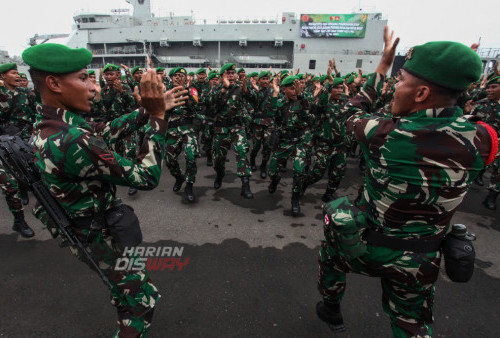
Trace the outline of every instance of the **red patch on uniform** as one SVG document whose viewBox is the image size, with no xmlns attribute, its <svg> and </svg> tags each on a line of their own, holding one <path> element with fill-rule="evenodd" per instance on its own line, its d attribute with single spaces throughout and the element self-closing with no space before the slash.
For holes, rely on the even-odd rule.
<svg viewBox="0 0 500 338">
<path fill-rule="evenodd" d="M 190 92 L 190 94 L 194 99 L 197 103 L 199 102 L 198 93 L 197 89 L 193 87 L 191 87 Z"/>
<path fill-rule="evenodd" d="M 115 160 L 115 158 L 114 153 L 103 153 L 105 154 L 100 154 L 99 156 L 103 161 L 107 162 L 111 162 Z"/>
<path fill-rule="evenodd" d="M 330 221 L 329 216 L 326 214 L 325 213 L 324 221 L 326 225 L 329 225 Z"/>
</svg>

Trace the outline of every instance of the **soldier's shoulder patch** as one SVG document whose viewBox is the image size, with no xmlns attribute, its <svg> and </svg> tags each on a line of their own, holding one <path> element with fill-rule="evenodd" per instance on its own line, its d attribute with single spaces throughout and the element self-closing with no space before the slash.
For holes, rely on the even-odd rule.
<svg viewBox="0 0 500 338">
<path fill-rule="evenodd" d="M 88 140 L 89 145 L 95 146 L 95 147 L 103 149 L 107 149 L 108 147 L 106 143 L 102 138 L 92 135 L 91 135 Z"/>
<path fill-rule="evenodd" d="M 113 152 L 108 152 L 110 153 L 106 153 L 100 154 L 98 155 L 100 159 L 106 162 L 111 162 L 115 160 L 115 157 Z"/>
<path fill-rule="evenodd" d="M 190 94 L 196 102 L 197 103 L 199 102 L 199 98 L 197 89 L 195 87 L 191 87 L 190 92 Z"/>
</svg>

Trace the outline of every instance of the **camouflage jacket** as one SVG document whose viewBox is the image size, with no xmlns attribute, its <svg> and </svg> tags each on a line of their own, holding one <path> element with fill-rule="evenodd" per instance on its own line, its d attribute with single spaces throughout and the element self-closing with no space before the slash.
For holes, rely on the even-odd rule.
<svg viewBox="0 0 500 338">
<path fill-rule="evenodd" d="M 35 95 L 33 90 L 26 88 L 16 88 L 16 90 L 10 90 L 5 87 L 0 87 L 0 123 L 2 126 L 13 125 L 20 129 L 21 133 L 20 136 L 24 141 L 28 141 L 31 135 L 32 129 L 32 125 L 35 119 L 36 109 Z"/>
<path fill-rule="evenodd" d="M 272 109 L 269 115 L 275 119 L 277 125 L 286 139 L 288 138 L 295 141 L 302 138 L 305 133 L 309 134 L 309 125 L 313 122 L 315 117 L 310 111 L 310 102 L 301 95 L 298 95 L 297 100 L 279 99 L 276 97 L 272 97 L 271 100 Z"/>
<path fill-rule="evenodd" d="M 346 123 L 346 112 L 343 108 L 347 100 L 343 99 L 336 100 L 331 98 L 331 86 L 324 86 L 321 90 L 312 106 L 311 111 L 315 115 L 315 119 L 312 130 L 318 142 L 327 143 L 334 145 L 338 145 L 343 143 L 346 132 L 345 121 Z"/>
<path fill-rule="evenodd" d="M 484 122 L 490 125 L 500 134 L 500 100 L 493 101 L 486 98 L 477 102 L 471 114 L 476 116 L 480 118 Z"/>
<path fill-rule="evenodd" d="M 123 115 L 131 112 L 135 107 L 137 103 L 135 99 L 131 94 L 132 92 L 130 88 L 126 83 L 122 82 L 122 92 L 120 93 L 115 89 L 107 85 L 102 88 L 101 95 L 102 107 L 103 111 L 102 111 L 105 121 L 110 121 L 115 119 Z"/>
<path fill-rule="evenodd" d="M 196 89 L 192 86 L 188 91 L 188 99 L 184 105 L 176 107 L 170 111 L 165 113 L 165 118 L 168 119 L 168 132 L 171 133 L 175 132 L 177 133 L 184 134 L 189 133 L 194 131 L 193 124 L 200 124 L 204 120 L 204 116 L 200 113 L 202 108 L 198 101 L 199 100 Z"/>
<path fill-rule="evenodd" d="M 243 123 L 244 121 L 251 122 L 251 116 L 247 109 L 246 95 L 242 91 L 240 86 L 236 84 L 229 87 L 223 92 L 223 85 L 221 84 L 215 86 L 210 93 L 210 102 L 215 110 L 215 118 L 216 124 L 222 122 L 238 119 Z"/>
<path fill-rule="evenodd" d="M 253 123 L 259 125 L 269 126 L 274 125 L 273 119 L 268 116 L 272 110 L 272 106 L 271 101 L 273 90 L 269 88 L 260 88 L 258 92 L 253 88 L 249 91 L 248 100 L 250 104 L 254 107 L 255 111 L 253 118 Z"/>
<path fill-rule="evenodd" d="M 209 85 L 208 81 L 202 82 L 200 82 L 196 80 L 195 79 L 192 83 L 192 85 L 197 91 L 199 93 L 200 99 L 203 97 L 204 93 L 206 93 L 207 89 L 210 89 L 210 85 Z"/>
<path fill-rule="evenodd" d="M 346 107 L 354 114 L 347 119 L 347 127 L 352 129 L 364 154 L 368 168 L 359 205 L 366 208 L 368 221 L 386 235 L 404 238 L 432 238 L 443 234 L 447 231 L 450 221 L 473 181 L 484 167 L 486 162 L 492 160 L 492 139 L 484 126 L 469 122 L 459 107 L 430 109 L 414 112 L 407 116 L 395 117 L 380 117 L 368 113 L 380 90 L 383 79 L 382 74 L 374 74 L 367 82 L 361 92 L 350 100 Z"/>
<path fill-rule="evenodd" d="M 41 173 L 43 182 L 70 217 L 91 216 L 109 208 L 115 197 L 116 185 L 123 185 L 144 190 L 153 189 L 159 182 L 161 171 L 161 157 L 165 146 L 166 124 L 164 120 L 148 117 L 142 108 L 134 112 L 107 123 L 88 123 L 79 115 L 65 110 L 47 106 L 39 107 L 37 118 L 34 127 L 34 145 L 36 149 L 35 163 Z M 113 151 L 113 146 L 120 140 L 146 124 L 146 135 L 136 159 L 132 161 Z"/>
</svg>

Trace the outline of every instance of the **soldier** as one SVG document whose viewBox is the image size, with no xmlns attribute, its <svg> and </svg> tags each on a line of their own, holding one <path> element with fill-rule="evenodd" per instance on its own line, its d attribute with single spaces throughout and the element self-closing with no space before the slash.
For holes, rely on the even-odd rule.
<svg viewBox="0 0 500 338">
<path fill-rule="evenodd" d="M 487 97 L 477 102 L 471 113 L 476 116 L 493 127 L 497 134 L 500 132 L 500 76 L 498 76 L 490 79 L 487 83 L 486 91 Z M 489 192 L 486 198 L 483 202 L 483 204 L 487 209 L 496 210 L 496 200 L 500 191 L 500 157 L 497 156 L 492 166 L 492 170 L 493 172 L 490 181 L 490 185 L 488 186 Z M 484 171 L 482 171 L 475 182 L 478 182 L 482 183 L 482 179 L 478 180 Z"/>
<path fill-rule="evenodd" d="M 205 152 L 207 159 L 207 166 L 213 166 L 213 158 L 212 154 L 213 152 L 214 126 L 214 118 L 216 114 L 214 107 L 210 101 L 210 92 L 215 86 L 219 84 L 219 76 L 216 72 L 211 72 L 207 77 L 209 85 L 204 91 L 201 95 L 200 104 L 204 110 L 203 114 L 205 117 L 201 138 L 201 142 L 203 143 L 203 151 Z"/>
<path fill-rule="evenodd" d="M 244 97 L 245 93 L 248 89 L 245 82 L 241 86 L 236 84 L 237 76 L 235 72 L 235 65 L 232 63 L 228 63 L 223 66 L 219 72 L 223 82 L 213 89 L 211 95 L 211 102 L 215 110 L 215 130 L 213 148 L 214 168 L 216 172 L 216 177 L 214 183 L 214 189 L 220 189 L 225 172 L 225 163 L 228 150 L 232 143 L 236 154 L 237 168 L 237 174 L 241 179 L 242 183 L 241 196 L 248 199 L 253 198 L 253 194 L 250 189 L 249 182 L 249 178 L 251 175 L 251 169 L 247 157 L 249 146 L 244 127 L 244 123 L 243 119 L 251 121 L 251 118 L 245 108 L 246 103 Z"/>
<path fill-rule="evenodd" d="M 42 98 L 43 106 L 38 106 L 38 115 L 34 130 L 35 162 L 50 192 L 72 220 L 72 228 L 112 284 L 111 303 L 117 308 L 119 328 L 114 337 L 131 337 L 146 336 L 151 324 L 154 307 L 160 296 L 156 287 L 152 284 L 146 271 L 123 271 L 114 270 L 116 259 L 124 254 L 120 244 L 125 233 L 113 231 L 119 225 L 130 231 L 140 226 L 132 208 L 121 204 L 115 198 L 116 184 L 151 190 L 158 184 L 161 172 L 161 156 L 165 143 L 166 127 L 164 112 L 180 104 L 171 92 L 164 94 L 164 87 L 159 81 L 154 71 L 149 71 L 142 82 L 142 108 L 128 115 L 124 114 L 109 123 L 87 123 L 78 113 L 82 111 L 89 112 L 95 88 L 90 81 L 85 67 L 92 59 L 92 53 L 85 49 L 71 49 L 62 45 L 49 43 L 30 47 L 21 55 L 30 68 L 30 75 Z M 149 125 L 148 131 L 138 157 L 132 161 L 113 151 L 111 146 L 119 138 L 145 124 Z M 48 218 L 42 207 L 36 209 L 36 215 L 56 237 L 57 230 Z M 137 246 L 140 242 L 141 236 L 135 236 L 131 238 Z"/>
<path fill-rule="evenodd" d="M 281 178 L 280 173 L 281 167 L 290 156 L 293 160 L 293 181 L 291 205 L 292 205 L 291 212 L 294 217 L 300 215 L 300 206 L 299 201 L 302 191 L 304 183 L 305 171 L 306 149 L 312 138 L 308 126 L 314 119 L 314 115 L 310 114 L 310 102 L 300 94 L 300 84 L 297 78 L 293 76 L 288 76 L 281 82 L 281 86 L 285 95 L 285 99 L 279 100 L 280 87 L 278 85 L 278 79 L 273 80 L 273 92 L 271 101 L 272 109 L 270 116 L 274 117 L 277 126 L 281 133 L 281 139 L 271 159 L 268 172 L 271 182 L 268 188 L 269 193 L 273 194 L 276 190 Z"/>
<path fill-rule="evenodd" d="M 326 203 L 323 209 L 325 216 L 324 239 L 320 249 L 318 286 L 323 299 L 316 307 L 319 318 L 328 323 L 333 331 L 345 331 L 339 304 L 345 292 L 347 271 L 381 278 L 383 293 L 382 299 L 384 311 L 389 315 L 394 337 L 430 337 L 433 318 L 434 286 L 439 274 L 441 241 L 449 228 L 451 218 L 480 170 L 493 159 L 498 148 L 498 140 L 490 126 L 469 122 L 455 103 L 461 92 L 480 77 L 482 63 L 477 54 L 469 48 L 459 43 L 445 41 L 431 42 L 412 48 L 402 69 L 401 80 L 397 83 L 392 108 L 393 117 L 380 117 L 369 113 L 393 61 L 399 38 L 395 39 L 386 26 L 384 33 L 384 51 L 376 72 L 368 80 L 361 92 L 349 101 L 348 108 L 353 115 L 348 118 L 347 127 L 353 130 L 367 161 L 364 188 L 354 205 L 345 197 Z"/>
<path fill-rule="evenodd" d="M 26 74 L 24 73 L 19 73 L 20 80 L 19 83 L 19 87 L 26 88 L 28 88 L 29 82 Z"/>
<path fill-rule="evenodd" d="M 7 63 L 0 65 L 0 112 L 1 134 L 15 134 L 19 132 L 18 123 L 22 121 L 10 117 L 17 116 L 21 119 L 23 110 L 26 110 L 26 97 L 21 95 L 17 89 L 19 82 L 19 76 L 16 63 Z M 9 173 L 5 171 L 0 161 L 0 188 L 5 196 L 8 207 L 14 218 L 13 230 L 18 232 L 22 237 L 29 238 L 34 236 L 34 231 L 29 227 L 24 218 L 23 204 L 28 204 L 27 195 L 24 196 L 20 190 L 16 179 Z"/>
<path fill-rule="evenodd" d="M 196 158 L 199 154 L 199 150 L 198 143 L 194 126 L 195 119 L 202 120 L 205 118 L 199 114 L 201 108 L 198 104 L 198 94 L 195 87 L 189 88 L 188 100 L 184 106 L 177 107 L 168 113 L 168 132 L 166 150 L 166 164 L 171 174 L 176 180 L 172 190 L 175 192 L 179 191 L 184 181 L 186 181 L 185 193 L 187 201 L 192 204 L 195 200 L 195 196 L 193 190 L 193 185 L 195 181 L 197 169 L 196 162 Z M 186 71 L 183 67 L 174 68 L 173 75 L 173 86 L 185 88 L 187 84 Z M 183 176 L 177 158 L 182 151 L 184 146 L 186 164 L 186 170 Z"/>
<path fill-rule="evenodd" d="M 328 167 L 328 184 L 325 192 L 321 199 L 324 202 L 332 201 L 334 193 L 337 189 L 345 173 L 346 159 L 345 134 L 346 134 L 345 125 L 346 118 L 345 113 L 342 109 L 345 103 L 342 99 L 343 88 L 343 78 L 331 78 L 331 83 L 318 87 L 314 94 L 315 102 L 312 109 L 316 117 L 313 128 L 314 148 L 315 161 L 305 180 L 304 189 L 308 186 L 317 182 L 322 178 Z M 329 69 L 329 77 L 331 77 L 331 69 Z"/>
<path fill-rule="evenodd" d="M 132 92 L 129 86 L 120 80 L 121 73 L 119 67 L 113 64 L 107 64 L 103 69 L 103 75 L 106 85 L 102 87 L 101 98 L 103 102 L 104 116 L 105 114 L 106 121 L 110 121 L 124 114 L 130 113 L 136 106 L 136 101 L 132 95 Z"/>
<path fill-rule="evenodd" d="M 209 84 L 207 78 L 207 73 L 205 68 L 199 68 L 195 73 L 196 77 L 196 81 L 195 79 L 192 84 L 196 89 L 199 94 L 200 95 L 204 95 L 203 94 L 209 86 Z"/>
</svg>

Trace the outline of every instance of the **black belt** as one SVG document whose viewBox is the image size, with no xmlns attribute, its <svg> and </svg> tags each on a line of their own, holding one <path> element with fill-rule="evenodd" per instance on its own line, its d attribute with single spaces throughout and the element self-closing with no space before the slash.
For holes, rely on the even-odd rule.
<svg viewBox="0 0 500 338">
<path fill-rule="evenodd" d="M 178 126 L 188 125 L 193 123 L 193 119 L 191 118 L 186 119 L 176 120 L 168 122 L 168 129 L 173 128 L 180 127 Z"/>
<path fill-rule="evenodd" d="M 325 144 L 332 145 L 336 145 L 342 143 L 340 142 L 334 142 L 337 140 L 333 139 L 328 139 L 320 136 L 316 136 L 315 139 L 316 142 L 327 143 Z"/>
<path fill-rule="evenodd" d="M 286 132 L 282 134 L 282 138 L 288 139 L 295 138 L 299 138 L 304 134 L 304 130 L 298 130 L 300 131 L 292 132 Z"/>
<path fill-rule="evenodd" d="M 220 121 L 216 121 L 215 124 L 216 127 L 227 127 L 240 126 L 242 125 L 242 121 L 241 118 L 231 118 L 229 119 L 225 119 Z"/>
<path fill-rule="evenodd" d="M 426 253 L 431 252 L 438 251 L 441 245 L 441 243 L 444 237 L 442 236 L 438 238 L 430 239 L 403 239 L 395 237 L 385 235 L 381 233 L 374 230 L 367 228 L 363 234 L 363 238 L 368 244 L 376 246 L 386 247 L 394 250 L 405 251 L 410 251 L 420 253 Z"/>
</svg>

